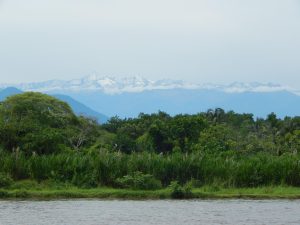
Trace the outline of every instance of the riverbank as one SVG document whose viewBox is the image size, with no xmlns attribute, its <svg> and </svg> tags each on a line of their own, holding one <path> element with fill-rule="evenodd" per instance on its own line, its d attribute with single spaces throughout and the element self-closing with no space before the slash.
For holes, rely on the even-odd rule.
<svg viewBox="0 0 300 225">
<path fill-rule="evenodd" d="M 86 189 L 74 187 L 47 187 L 43 186 L 39 187 L 32 187 L 26 186 L 18 188 L 0 189 L 0 199 L 58 199 L 81 198 L 117 199 L 171 199 L 172 190 L 168 188 L 151 191 L 140 190 L 118 189 L 104 187 L 91 189 Z M 236 198 L 251 199 L 300 199 L 300 188 L 294 187 L 277 186 L 273 187 L 245 188 L 223 188 L 207 186 L 199 188 L 193 188 L 191 191 L 191 195 L 187 198 L 202 199 L 232 199 Z"/>
</svg>

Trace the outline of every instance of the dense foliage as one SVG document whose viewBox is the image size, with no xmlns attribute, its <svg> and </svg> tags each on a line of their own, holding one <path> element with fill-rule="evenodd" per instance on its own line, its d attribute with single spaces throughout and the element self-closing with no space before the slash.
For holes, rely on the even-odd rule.
<svg viewBox="0 0 300 225">
<path fill-rule="evenodd" d="M 77 118 L 68 104 L 57 99 L 44 94 L 28 92 L 10 97 L 0 105 L 0 141 L 3 147 L 9 151 L 15 151 L 19 148 L 27 154 L 37 153 L 38 154 L 47 154 L 57 152 L 59 152 L 68 147 L 79 148 L 86 140 L 86 136 L 92 127 L 91 121 L 82 117 Z"/>
<path fill-rule="evenodd" d="M 254 119 L 252 114 L 239 114 L 232 111 L 226 112 L 220 108 L 195 115 L 177 115 L 173 117 L 163 112 L 155 114 L 140 114 L 138 118 L 123 120 L 117 117 L 112 118 L 107 124 L 101 125 L 105 130 L 115 134 L 115 149 L 127 153 L 145 151 L 160 153 L 172 153 L 177 152 L 188 153 L 196 151 L 205 153 L 218 154 L 231 150 L 237 153 L 252 154 L 260 152 L 269 153 L 273 155 L 281 155 L 285 153 L 297 154 L 300 147 L 300 117 L 287 117 L 283 119 L 278 119 L 273 112 L 265 119 L 260 118 Z"/>
<path fill-rule="evenodd" d="M 253 118 L 253 114 L 239 114 L 232 111 L 226 112 L 221 109 L 210 110 L 194 115 L 181 115 L 171 116 L 163 112 L 152 114 L 141 114 L 136 118 L 121 119 L 113 116 L 106 124 L 99 125 L 92 119 L 75 116 L 71 108 L 65 103 L 47 95 L 36 93 L 25 93 L 10 97 L 0 104 L 0 186 L 7 186 L 14 180 L 31 179 L 39 181 L 50 180 L 67 183 L 82 187 L 108 186 L 139 189 L 154 189 L 171 185 L 174 193 L 177 197 L 189 194 L 189 186 L 183 184 L 189 183 L 195 186 L 208 185 L 218 185 L 236 187 L 252 187 L 266 185 L 285 185 L 300 186 L 300 117 L 279 119 L 273 112 L 265 118 Z"/>
</svg>

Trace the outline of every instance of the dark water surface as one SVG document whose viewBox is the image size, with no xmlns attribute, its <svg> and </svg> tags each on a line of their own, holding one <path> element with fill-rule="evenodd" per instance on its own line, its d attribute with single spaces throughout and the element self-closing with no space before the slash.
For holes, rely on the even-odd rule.
<svg viewBox="0 0 300 225">
<path fill-rule="evenodd" d="M 180 201 L 164 200 L 146 201 L 92 200 L 59 200 L 57 201 L 0 201 L 0 225 L 103 225 L 184 225 L 194 225 L 231 224 L 235 225 L 244 224 L 259 225 L 263 224 L 270 225 L 289 225 L 291 224 L 300 225 L 300 200 L 291 201 L 287 200 L 210 200 Z"/>
</svg>

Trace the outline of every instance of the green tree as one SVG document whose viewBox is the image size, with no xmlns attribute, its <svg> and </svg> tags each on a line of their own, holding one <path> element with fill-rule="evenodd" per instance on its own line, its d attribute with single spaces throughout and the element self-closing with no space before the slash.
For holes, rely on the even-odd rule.
<svg viewBox="0 0 300 225">
<path fill-rule="evenodd" d="M 201 132 L 200 135 L 199 139 L 198 144 L 195 145 L 197 150 L 198 149 L 199 149 L 206 152 L 215 153 L 219 153 L 223 151 L 231 150 L 235 150 L 237 145 L 237 143 L 234 139 L 235 135 L 234 136 L 233 131 L 226 126 L 224 125 L 216 125 L 208 128 Z"/>
<path fill-rule="evenodd" d="M 39 154 L 45 154 L 57 151 L 65 146 L 69 146 L 68 139 L 69 139 L 67 130 L 75 127 L 79 125 L 79 121 L 68 104 L 48 95 L 39 93 L 27 92 L 27 93 L 15 95 L 8 98 L 0 104 L 0 142 L 4 148 L 10 151 L 19 148 L 29 154 L 30 153 L 35 152 Z"/>
<path fill-rule="evenodd" d="M 189 150 L 191 144 L 197 142 L 201 130 L 202 131 L 206 126 L 206 124 L 204 120 L 198 116 L 181 115 L 177 115 L 171 120 L 170 125 L 170 134 L 173 140 L 176 140 L 176 144 L 181 150 L 185 152 Z"/>
</svg>

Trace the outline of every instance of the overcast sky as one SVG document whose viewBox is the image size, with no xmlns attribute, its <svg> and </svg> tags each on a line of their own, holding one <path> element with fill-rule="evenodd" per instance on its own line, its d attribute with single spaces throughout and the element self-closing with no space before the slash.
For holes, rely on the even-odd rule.
<svg viewBox="0 0 300 225">
<path fill-rule="evenodd" d="M 39 81 L 51 79 L 65 79 L 78 78 L 95 71 L 102 75 L 117 76 L 139 75 L 149 79 L 168 78 L 182 79 L 202 83 L 212 82 L 227 83 L 235 81 L 247 82 L 252 81 L 281 83 L 300 88 L 300 0 L 294 0 L 0 0 L 0 83 L 9 82 Z"/>
</svg>

